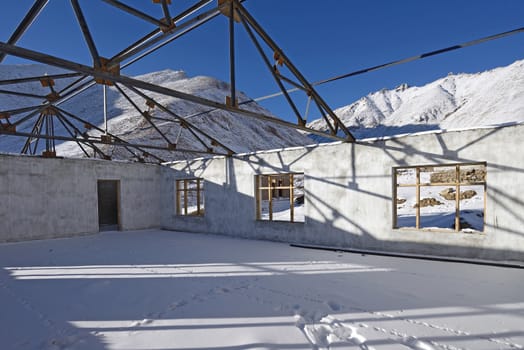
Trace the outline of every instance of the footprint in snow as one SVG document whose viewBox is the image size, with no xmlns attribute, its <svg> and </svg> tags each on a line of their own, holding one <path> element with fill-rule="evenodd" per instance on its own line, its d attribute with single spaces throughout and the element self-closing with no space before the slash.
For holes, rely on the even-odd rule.
<svg viewBox="0 0 524 350">
<path fill-rule="evenodd" d="M 178 301 L 171 304 L 169 307 L 170 310 L 174 310 L 180 307 L 187 305 L 187 302 L 183 300 L 182 301 Z"/>
<path fill-rule="evenodd" d="M 133 327 L 138 327 L 146 324 L 150 324 L 154 322 L 152 321 L 154 320 L 148 319 L 147 318 L 142 320 L 133 322 L 130 326 Z"/>
<path fill-rule="evenodd" d="M 427 343 L 416 338 L 416 337 L 411 336 L 402 339 L 402 344 L 414 350 L 436 350 L 433 346 L 428 343 Z"/>
<path fill-rule="evenodd" d="M 333 311 L 339 311 L 341 308 L 341 306 L 337 303 L 333 301 L 329 301 L 325 303 L 327 304 L 327 306 Z"/>
<path fill-rule="evenodd" d="M 296 317 L 296 326 L 301 330 L 313 347 L 314 350 L 329 350 L 332 343 L 347 343 L 359 346 L 363 350 L 374 350 L 373 348 L 367 345 L 367 339 L 358 332 L 356 328 L 340 321 L 330 315 L 323 317 L 318 321 L 308 321 L 304 316 L 298 315 Z"/>
</svg>

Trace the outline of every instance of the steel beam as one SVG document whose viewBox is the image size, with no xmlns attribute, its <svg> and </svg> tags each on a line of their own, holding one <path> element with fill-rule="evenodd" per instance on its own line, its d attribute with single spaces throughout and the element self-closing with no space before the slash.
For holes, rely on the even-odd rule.
<svg viewBox="0 0 524 350">
<path fill-rule="evenodd" d="M 243 24 L 248 35 L 257 49 L 265 64 L 268 69 L 272 75 L 275 81 L 284 95 L 289 104 L 296 116 L 300 125 L 305 126 L 305 122 L 303 119 L 294 102 L 289 95 L 271 64 L 259 42 L 244 18 L 242 14 L 239 14 L 242 24 Z"/>
<path fill-rule="evenodd" d="M 42 106 L 40 105 L 36 105 L 38 106 L 32 106 L 15 109 L 9 110 L 0 111 L 0 114 L 6 114 L 11 116 L 24 113 L 27 112 L 29 112 L 40 109 Z"/>
<path fill-rule="evenodd" d="M 92 128 L 98 131 L 102 134 L 106 133 L 105 132 L 104 130 L 95 125 L 94 125 L 86 120 L 77 116 L 58 107 L 54 107 L 58 110 L 58 112 L 63 114 L 71 118 L 84 124 L 88 124 L 92 126 Z M 123 144 L 124 144 L 123 147 L 128 147 L 124 145 L 129 143 L 128 142 L 117 136 L 113 134 L 109 133 L 106 134 L 110 136 L 114 139 Z M 162 159 L 152 154 L 151 155 L 151 156 L 160 161 L 164 161 Z M 146 152 L 139 147 L 134 147 L 141 151 Z"/>
<path fill-rule="evenodd" d="M 41 111 L 46 107 L 39 106 L 37 110 L 35 110 L 27 115 L 19 119 L 12 123 L 12 125 L 16 126 L 20 125 L 26 121 L 30 119 L 39 113 L 43 112 Z"/>
<path fill-rule="evenodd" d="M 168 7 L 167 0 L 161 0 L 162 9 L 165 17 L 165 21 L 167 26 L 170 26 L 172 22 L 172 20 L 170 12 Z"/>
<path fill-rule="evenodd" d="M 230 72 L 230 85 L 231 95 L 230 97 L 231 101 L 231 105 L 237 107 L 236 98 L 235 60 L 235 25 L 234 16 L 235 2 L 231 0 L 230 5 L 229 28 L 229 34 Z"/>
<path fill-rule="evenodd" d="M 355 140 L 353 136 L 350 132 L 334 113 L 324 100 L 318 94 L 313 87 L 293 64 L 285 54 L 242 5 L 239 2 L 236 6 L 239 13 L 266 43 L 270 48 L 280 55 L 283 59 L 284 63 L 306 89 L 319 104 L 341 129 L 346 136 L 346 141 L 354 142 Z M 331 136 L 337 136 L 335 134 Z"/>
<path fill-rule="evenodd" d="M 347 138 L 342 138 L 335 134 L 331 135 L 323 132 L 298 125 L 270 116 L 259 113 L 230 106 L 200 97 L 167 88 L 124 76 L 116 76 L 109 73 L 97 71 L 90 67 L 66 60 L 23 48 L 16 46 L 0 42 L 0 52 L 4 52 L 15 56 L 51 65 L 97 77 L 130 86 L 189 101 L 198 104 L 231 112 L 239 115 L 270 122 L 293 128 L 303 130 L 315 134 L 336 140 L 347 141 Z"/>
<path fill-rule="evenodd" d="M 131 86 L 127 86 L 130 90 L 147 100 L 151 100 L 156 106 L 165 112 L 169 114 L 175 118 L 182 124 L 186 125 L 189 130 L 193 130 L 198 132 L 213 142 L 217 144 L 224 149 L 227 150 L 228 154 L 236 153 L 233 150 L 223 144 L 219 141 L 192 124 L 185 119 L 173 112 L 168 108 L 157 102 L 156 100 L 149 97 L 140 91 L 135 88 Z M 207 149 L 209 147 L 197 136 L 193 132 L 193 135 L 204 145 Z"/>
<path fill-rule="evenodd" d="M 24 33 L 31 25 L 36 18 L 47 4 L 49 0 L 36 0 L 35 2 L 26 15 L 22 21 L 11 36 L 8 41 L 9 44 L 16 44 L 20 38 Z M 0 53 L 0 64 L 5 57 L 5 53 Z"/>
<path fill-rule="evenodd" d="M 97 49 L 84 16 L 81 8 L 77 0 L 70 0 L 75 13 L 78 22 L 89 50 L 93 59 L 94 66 L 99 67 L 103 66 Z"/>
<path fill-rule="evenodd" d="M 28 93 L 14 91 L 6 90 L 1 90 L 0 88 L 0 94 L 12 95 L 16 96 L 34 98 L 43 99 L 47 98 L 45 96 L 32 94 Z"/>
<path fill-rule="evenodd" d="M 165 24 L 153 17 L 143 12 L 125 4 L 117 0 L 102 0 L 105 2 L 115 7 L 132 15 L 142 19 L 153 24 L 154 25 L 160 27 L 165 27 Z"/>
<path fill-rule="evenodd" d="M 74 134 L 69 128 L 68 124 L 66 124 L 67 120 L 63 115 L 57 113 L 57 117 L 59 121 L 66 131 L 75 139 L 78 134 L 77 128 L 72 130 L 76 130 Z M 82 143 L 77 140 L 76 141 L 77 145 L 78 145 L 87 158 L 91 158 L 90 154 L 86 151 L 82 145 Z M 95 152 L 95 150 L 93 147 L 93 151 Z"/>
<path fill-rule="evenodd" d="M 94 154 L 98 153 L 100 155 L 105 159 L 109 158 L 109 156 L 105 153 L 98 147 L 95 144 L 89 143 L 89 138 L 87 134 L 82 132 L 65 116 L 59 111 L 61 110 L 57 110 L 57 115 L 59 116 L 60 120 L 64 122 L 68 125 L 75 131 L 76 135 L 70 134 L 76 139 L 78 139 L 78 136 L 81 136 L 87 145 L 93 149 Z M 134 156 L 136 156 L 128 147 L 124 148 Z M 80 143 L 80 141 L 76 141 L 81 149 L 85 152 Z"/>
<path fill-rule="evenodd" d="M 77 77 L 83 74 L 79 73 L 65 73 L 67 74 L 62 74 L 48 75 L 32 77 L 13 79 L 4 80 L 0 80 L 0 85 L 7 85 L 23 83 L 39 81 L 47 79 L 57 80 L 60 79 Z"/>
<path fill-rule="evenodd" d="M 96 139 L 90 139 L 86 140 L 70 137 L 56 135 L 52 136 L 46 135 L 40 135 L 31 133 L 21 132 L 13 132 L 0 129 L 0 135 L 6 135 L 23 137 L 40 138 L 48 140 L 71 141 L 75 142 L 77 141 L 86 143 L 111 145 L 118 146 L 135 148 L 140 150 L 143 149 L 149 149 L 166 151 L 173 152 L 195 153 L 202 154 L 209 154 L 227 156 L 229 155 L 225 153 L 219 153 L 213 152 L 188 149 L 178 149 L 174 150 L 167 147 L 143 144 L 138 144 L 120 141 L 116 141 L 109 143 Z"/>
<path fill-rule="evenodd" d="M 115 64 L 120 63 L 149 48 L 154 45 L 159 43 L 166 38 L 172 35 L 178 35 L 174 37 L 176 38 L 205 23 L 211 19 L 219 15 L 220 13 L 218 9 L 212 9 L 203 14 L 189 20 L 167 31 L 161 35 L 154 37 L 128 51 L 122 55 L 113 57 L 108 64 L 108 66 Z"/>
<path fill-rule="evenodd" d="M 39 135 L 40 133 L 41 127 L 43 120 L 43 114 L 40 114 L 40 115 L 33 127 L 30 134 L 34 134 Z M 33 139 L 32 137 L 28 137 L 22 148 L 20 152 L 22 154 L 27 154 L 27 152 L 31 150 L 30 149 L 31 143 Z M 35 151 L 34 151 L 30 154 L 34 154 Z"/>
<path fill-rule="evenodd" d="M 157 41 L 151 44 L 147 44 L 151 39 L 158 35 L 162 33 L 159 27 L 120 52 L 111 58 L 110 62 L 122 62 L 125 59 L 131 57 L 141 51 L 145 50 L 154 45 L 163 39 L 170 36 L 170 32 L 163 33 L 160 39 L 157 39 Z M 201 0 L 196 4 L 177 15 L 173 19 L 173 23 L 177 23 L 177 22 L 186 18 L 207 5 L 214 0 Z M 149 50 L 149 54 L 154 51 L 168 43 L 164 43 L 157 46 L 155 49 Z M 194 28 L 191 28 L 186 30 L 177 36 L 178 37 Z M 130 64 L 128 62 L 126 65 L 121 67 L 122 68 Z M 208 21 L 209 20 L 204 20 L 202 24 Z M 125 55 L 124 59 L 119 58 Z M 199 25 L 194 25 L 195 28 Z M 142 55 L 139 59 L 144 56 L 146 55 Z M 134 58 L 133 62 L 137 60 Z M 129 53 L 132 51 L 134 53 Z M 168 41 L 172 41 L 172 39 Z M 201 17 L 202 15 L 198 16 Z"/>
<path fill-rule="evenodd" d="M 141 115 L 157 132 L 168 144 L 172 144 L 171 140 L 162 132 L 161 131 L 151 120 L 150 116 L 146 115 L 146 113 L 140 109 L 128 95 L 120 88 L 118 84 L 115 84 L 115 87 Z"/>
</svg>

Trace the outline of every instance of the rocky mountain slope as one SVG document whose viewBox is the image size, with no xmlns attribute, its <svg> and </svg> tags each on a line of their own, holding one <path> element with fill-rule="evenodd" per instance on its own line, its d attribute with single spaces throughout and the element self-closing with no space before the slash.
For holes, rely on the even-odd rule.
<svg viewBox="0 0 524 350">
<path fill-rule="evenodd" d="M 175 98 L 147 92 L 148 96 L 161 103 L 180 116 L 192 116 L 189 121 L 236 152 L 244 152 L 287 147 L 312 143 L 311 139 L 293 129 L 285 128 L 242 116 L 219 110 L 198 115 L 211 109 Z M 108 131 L 130 142 L 166 146 L 166 141 L 162 137 L 115 88 L 111 86 L 108 90 Z M 229 92 L 228 84 L 207 76 L 187 77 L 183 71 L 164 70 L 135 77 L 138 79 L 222 103 Z M 63 109 L 96 125 L 103 127 L 103 101 L 102 86 L 96 85 L 59 106 Z M 173 143 L 177 143 L 177 148 L 203 148 L 188 130 L 175 123 L 155 121 L 159 128 Z M 54 68 L 37 65 L 27 66 L 0 66 L 0 79 L 9 79 L 47 74 L 55 74 L 60 71 Z M 7 110 L 24 106 L 38 105 L 42 99 L 5 95 L 0 95 L 0 110 Z M 0 152 L 19 152 L 26 140 L 9 136 L 0 136 Z M 29 92 L 34 94 L 45 95 L 49 93 L 49 89 L 41 87 L 39 82 L 6 86 L 10 90 Z M 83 156 L 82 152 L 75 142 L 65 142 L 57 146 L 57 154 L 70 157 Z M 151 151 L 167 160 L 195 157 L 199 154 L 161 151 Z M 102 145 L 104 149 L 116 159 L 126 159 L 131 155 L 121 148 Z M 148 110 L 144 99 L 125 89 L 124 90 L 142 110 Z M 254 102 L 241 107 L 269 115 L 272 114 Z M 173 120 L 174 118 L 156 107 L 149 112 L 154 116 Z M 71 79 L 56 80 L 57 91 L 69 83 Z M 62 126 L 56 122 L 56 134 L 66 135 Z M 27 122 L 19 131 L 29 131 L 32 124 Z M 238 92 L 238 97 L 240 102 L 250 99 L 245 95 Z"/>
<path fill-rule="evenodd" d="M 474 74 L 453 74 L 420 87 L 404 84 L 392 90 L 383 89 L 370 94 L 347 106 L 337 109 L 336 113 L 357 138 L 379 137 L 437 129 L 452 129 L 504 124 L 524 121 L 524 59 L 508 66 Z M 314 141 L 302 133 L 289 129 L 219 110 L 208 113 L 209 108 L 170 97 L 149 93 L 147 94 L 182 117 L 190 116 L 191 122 L 236 152 L 245 152 L 310 144 Z M 113 86 L 108 89 L 108 110 L 109 124 L 108 131 L 130 142 L 166 146 L 166 141 L 161 136 Z M 164 70 L 143 75 L 135 78 L 216 101 L 222 102 L 229 93 L 228 84 L 209 77 L 189 77 L 182 71 Z M 76 97 L 64 103 L 60 107 L 96 125 L 103 127 L 103 103 L 102 86 L 96 85 Z M 0 65 L 0 80 L 60 73 L 56 68 L 39 65 L 20 65 L 12 66 Z M 157 122 L 159 129 L 181 148 L 202 147 L 187 129 L 181 129 L 178 123 Z M 41 104 L 42 99 L 29 97 L 0 94 L 0 111 L 21 107 Z M 40 95 L 47 95 L 50 89 L 41 87 L 39 82 L 14 85 L 5 85 L 0 88 Z M 26 139 L 0 135 L 0 151 L 19 153 Z M 76 157 L 84 155 L 75 142 L 66 142 L 58 145 L 57 152 L 61 156 Z M 200 154 L 160 151 L 155 153 L 166 160 L 193 158 Z M 103 149 L 115 159 L 128 159 L 131 155 L 121 148 L 102 145 Z M 242 107 L 268 115 L 272 114 L 254 102 Z M 145 100 L 126 90 L 142 110 L 148 110 Z M 312 121 L 309 126 L 318 130 L 326 130 L 326 124 L 321 120 Z M 155 107 L 151 112 L 153 116 L 169 119 L 173 117 Z M 59 90 L 71 82 L 73 78 L 56 81 L 55 89 Z M 18 130 L 29 132 L 33 123 L 21 124 Z M 64 128 L 56 123 L 57 134 L 66 135 Z M 239 92 L 239 100 L 244 101 L 250 98 Z"/>
</svg>

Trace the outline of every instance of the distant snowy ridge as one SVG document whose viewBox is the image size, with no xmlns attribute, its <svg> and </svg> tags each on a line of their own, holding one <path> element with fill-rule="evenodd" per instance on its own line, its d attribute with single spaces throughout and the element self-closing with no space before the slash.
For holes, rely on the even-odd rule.
<svg viewBox="0 0 524 350">
<path fill-rule="evenodd" d="M 357 138 L 364 138 L 408 133 L 436 129 L 454 129 L 506 124 L 507 123 L 524 121 L 524 59 L 508 66 L 474 74 L 453 74 L 420 87 L 403 84 L 392 90 L 383 89 L 370 94 L 349 105 L 336 109 L 335 113 Z M 316 120 L 307 125 L 318 130 L 328 130 L 324 120 Z"/>
</svg>

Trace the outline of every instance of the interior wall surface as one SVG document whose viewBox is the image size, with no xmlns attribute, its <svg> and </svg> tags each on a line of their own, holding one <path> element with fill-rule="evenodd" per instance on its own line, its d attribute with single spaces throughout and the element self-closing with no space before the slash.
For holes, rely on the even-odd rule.
<svg viewBox="0 0 524 350">
<path fill-rule="evenodd" d="M 221 157 L 171 163 L 172 172 L 166 172 L 164 179 L 164 227 L 175 230 L 216 233 L 240 237 L 373 250 L 495 260 L 524 260 L 524 126 L 519 125 L 506 127 L 431 133 L 355 143 L 336 143 L 274 151 L 259 152 L 227 158 Z M 393 228 L 393 167 L 460 163 L 487 162 L 487 186 L 484 231 L 471 233 L 448 231 L 435 231 Z M 256 221 L 255 187 L 255 175 L 282 173 L 303 171 L 305 192 L 305 223 Z M 177 216 L 174 197 L 174 180 L 196 176 L 205 179 L 205 215 L 201 217 Z"/>
<path fill-rule="evenodd" d="M 0 242 L 16 241 L 70 236 L 97 233 L 99 230 L 97 184 L 97 180 L 119 180 L 119 198 L 120 230 L 129 230 L 161 227 L 161 179 L 163 172 L 161 166 L 87 159 L 64 159 L 27 156 L 0 155 Z"/>
</svg>

